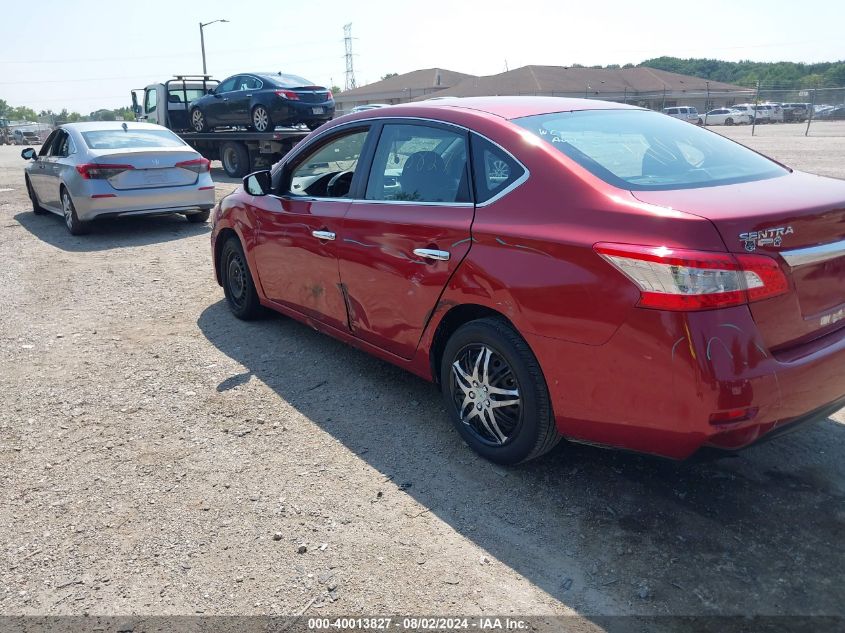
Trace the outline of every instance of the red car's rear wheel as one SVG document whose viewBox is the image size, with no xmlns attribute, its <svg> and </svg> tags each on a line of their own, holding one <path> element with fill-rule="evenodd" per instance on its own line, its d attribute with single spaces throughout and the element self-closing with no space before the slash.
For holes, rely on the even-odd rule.
<svg viewBox="0 0 845 633">
<path fill-rule="evenodd" d="M 462 326 L 451 336 L 444 350 L 440 372 L 441 387 L 449 414 L 464 440 L 483 457 L 498 463 L 513 464 L 535 458 L 552 449 L 562 439 L 556 429 L 547 387 L 537 360 L 522 337 L 503 319 L 486 318 L 470 322 Z"/>
</svg>

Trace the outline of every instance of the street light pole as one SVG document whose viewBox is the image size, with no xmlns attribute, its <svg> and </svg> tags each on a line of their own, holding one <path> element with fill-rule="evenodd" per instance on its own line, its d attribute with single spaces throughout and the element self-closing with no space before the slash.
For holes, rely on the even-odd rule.
<svg viewBox="0 0 845 633">
<path fill-rule="evenodd" d="M 206 75 L 207 73 L 205 48 L 204 43 L 204 33 L 203 31 L 204 27 L 218 22 L 225 23 L 229 21 L 225 19 L 219 19 L 206 23 L 199 23 L 201 39 L 202 62 L 203 64 L 203 74 Z"/>
</svg>

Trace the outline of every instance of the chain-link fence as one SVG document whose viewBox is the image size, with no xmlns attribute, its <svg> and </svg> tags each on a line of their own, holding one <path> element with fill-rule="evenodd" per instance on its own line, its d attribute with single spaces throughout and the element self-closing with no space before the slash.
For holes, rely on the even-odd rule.
<svg viewBox="0 0 845 633">
<path fill-rule="evenodd" d="M 748 125 L 752 135 L 775 136 L 818 136 L 845 137 L 845 87 L 825 88 L 802 88 L 786 89 L 761 86 L 733 92 L 700 91 L 637 93 L 607 93 L 587 89 L 581 97 L 620 102 L 665 112 L 681 117 L 686 113 L 691 121 L 697 119 L 703 126 Z M 570 94 L 544 93 L 550 96 L 577 96 Z M 744 117 L 735 116 L 731 112 L 742 112 Z"/>
</svg>

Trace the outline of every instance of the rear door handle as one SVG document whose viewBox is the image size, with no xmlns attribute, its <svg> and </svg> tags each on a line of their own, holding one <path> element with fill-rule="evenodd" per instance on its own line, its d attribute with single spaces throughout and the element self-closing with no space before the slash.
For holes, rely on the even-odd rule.
<svg viewBox="0 0 845 633">
<path fill-rule="evenodd" d="M 443 261 L 448 261 L 450 258 L 450 253 L 446 251 L 431 249 L 414 249 L 413 254 L 421 258 Z"/>
<path fill-rule="evenodd" d="M 311 231 L 313 236 L 321 240 L 336 240 L 336 235 L 334 232 L 318 230 Z"/>
</svg>

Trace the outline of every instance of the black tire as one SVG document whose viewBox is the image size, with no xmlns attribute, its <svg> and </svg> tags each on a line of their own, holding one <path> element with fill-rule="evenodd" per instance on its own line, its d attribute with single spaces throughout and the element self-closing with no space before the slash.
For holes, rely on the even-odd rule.
<svg viewBox="0 0 845 633">
<path fill-rule="evenodd" d="M 241 178 L 250 172 L 250 157 L 248 149 L 243 143 L 237 142 L 226 142 L 221 146 L 220 153 L 220 159 L 225 172 L 229 176 L 235 178 Z"/>
<path fill-rule="evenodd" d="M 725 124 L 726 126 L 730 126 L 734 125 L 734 122 L 732 118 L 730 117 L 729 117 L 725 119 Z"/>
<path fill-rule="evenodd" d="M 466 323 L 453 333 L 445 346 L 440 368 L 440 384 L 447 410 L 460 435 L 481 456 L 496 463 L 509 465 L 531 460 L 551 450 L 562 439 L 556 428 L 547 387 L 538 361 L 522 337 L 504 319 L 484 318 Z M 491 402 L 511 402 L 515 399 L 519 404 L 490 407 Z M 455 362 L 462 368 L 463 379 L 453 367 Z"/>
<path fill-rule="evenodd" d="M 65 222 L 65 226 L 71 235 L 82 235 L 90 232 L 90 222 L 84 222 L 79 220 L 76 210 L 71 197 L 67 189 L 63 186 L 60 192 L 62 205 L 63 215 Z"/>
<path fill-rule="evenodd" d="M 191 223 L 203 223 L 207 222 L 210 216 L 210 210 L 206 210 L 196 213 L 186 214 L 186 219 Z"/>
<path fill-rule="evenodd" d="M 259 104 L 254 107 L 251 113 L 251 125 L 257 132 L 264 132 L 273 131 L 275 125 L 272 120 L 270 113 L 265 106 Z"/>
<path fill-rule="evenodd" d="M 309 122 L 305 124 L 308 129 L 312 131 L 316 130 L 317 129 L 322 126 L 325 122 L 323 121 L 317 121 L 313 122 Z"/>
<path fill-rule="evenodd" d="M 199 108 L 195 108 L 190 111 L 190 122 L 192 129 L 196 132 L 205 132 L 209 130 L 206 118 L 203 112 Z"/>
<path fill-rule="evenodd" d="M 228 305 L 233 314 L 238 318 L 244 320 L 253 320 L 263 316 L 264 312 L 259 300 L 248 264 L 239 240 L 235 237 L 230 237 L 224 245 L 219 262 L 221 279 Z"/>
<path fill-rule="evenodd" d="M 47 214 L 47 210 L 42 207 L 39 203 L 36 195 L 31 185 L 30 181 L 28 177 L 26 177 L 25 182 L 28 194 L 31 201 L 34 214 L 39 215 Z"/>
</svg>

